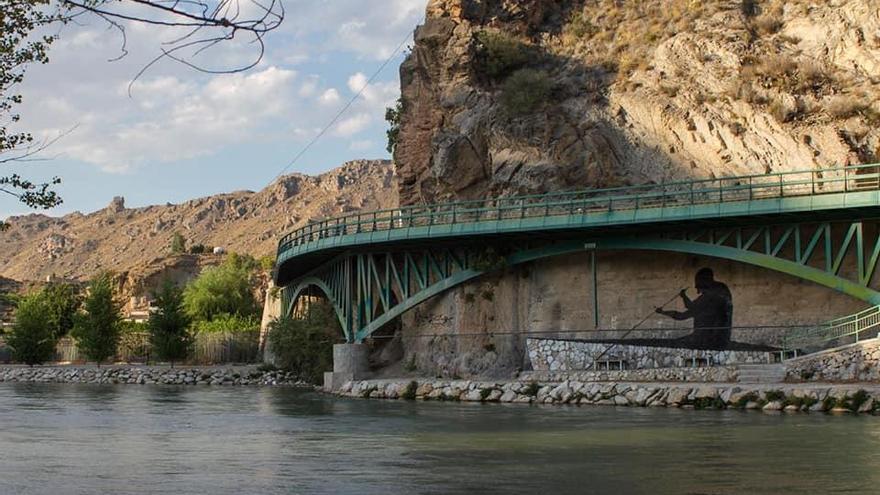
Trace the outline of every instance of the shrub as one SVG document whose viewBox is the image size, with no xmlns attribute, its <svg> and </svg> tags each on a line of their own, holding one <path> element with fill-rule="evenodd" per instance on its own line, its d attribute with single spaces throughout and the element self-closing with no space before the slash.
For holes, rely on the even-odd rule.
<svg viewBox="0 0 880 495">
<path fill-rule="evenodd" d="M 199 320 L 192 323 L 192 329 L 193 333 L 198 334 L 235 333 L 242 333 L 258 331 L 260 327 L 260 322 L 258 318 L 254 316 L 242 317 L 237 315 L 219 314 L 209 321 Z"/>
<path fill-rule="evenodd" d="M 405 110 L 405 106 L 403 98 L 399 97 L 395 106 L 386 108 L 385 119 L 389 126 L 386 132 L 387 140 L 386 150 L 393 155 L 399 140 L 399 135 L 403 117 Z"/>
<path fill-rule="evenodd" d="M 82 298 L 77 288 L 71 284 L 59 283 L 52 283 L 42 290 L 42 295 L 45 300 L 49 325 L 57 339 L 65 335 L 73 328 L 75 315 L 82 303 Z"/>
<path fill-rule="evenodd" d="M 496 81 L 503 79 L 514 71 L 524 66 L 530 61 L 531 55 L 530 47 L 510 34 L 501 31 L 491 30 L 484 30 L 476 33 L 475 37 L 479 44 L 478 51 L 484 69 L 489 78 Z"/>
<path fill-rule="evenodd" d="M 186 252 L 186 241 L 184 237 L 179 232 L 175 232 L 172 237 L 170 247 L 171 252 L 175 254 L 180 254 Z"/>
<path fill-rule="evenodd" d="M 521 69 L 512 74 L 504 83 L 502 87 L 501 102 L 506 111 L 514 115 L 522 115 L 530 113 L 542 106 L 548 99 L 552 90 L 552 82 L 548 74 L 544 71 L 532 69 Z"/>
<path fill-rule="evenodd" d="M 168 360 L 173 368 L 174 361 L 183 361 L 190 355 L 193 339 L 189 331 L 190 319 L 183 309 L 183 302 L 182 291 L 167 279 L 155 295 L 157 309 L 150 316 L 148 323 L 152 351 L 159 360 Z"/>
<path fill-rule="evenodd" d="M 98 365 L 112 356 L 116 353 L 121 328 L 120 319 L 120 306 L 114 299 L 111 277 L 107 272 L 95 277 L 89 284 L 88 295 L 84 301 L 83 308 L 86 312 L 77 314 L 72 332 L 79 348 L 87 358 L 95 361 Z"/>
<path fill-rule="evenodd" d="M 277 363 L 280 367 L 297 373 L 302 379 L 317 383 L 322 379 L 323 372 L 332 369 L 332 346 L 339 338 L 341 331 L 334 311 L 328 303 L 313 303 L 308 316 L 300 319 L 284 316 L 270 323 L 268 341 Z"/>
<path fill-rule="evenodd" d="M 833 97 L 826 106 L 826 111 L 833 117 L 839 119 L 844 119 L 852 117 L 861 113 L 868 107 L 868 105 L 856 97 L 847 95 Z"/>
<path fill-rule="evenodd" d="M 48 361 L 52 358 L 58 337 L 51 325 L 48 302 L 43 293 L 39 292 L 25 296 L 19 300 L 15 313 L 15 320 L 12 330 L 6 337 L 6 343 L 12 348 L 13 358 L 30 366 Z"/>
<path fill-rule="evenodd" d="M 258 266 L 256 260 L 231 253 L 220 266 L 207 268 L 191 283 L 184 290 L 183 297 L 185 310 L 192 319 L 198 321 L 210 321 L 220 314 L 235 315 L 243 317 L 257 316 L 258 310 L 252 290 L 252 271 Z"/>
<path fill-rule="evenodd" d="M 415 381 L 411 381 L 401 395 L 401 398 L 405 400 L 416 400 L 416 394 L 418 387 L 418 383 Z"/>
<path fill-rule="evenodd" d="M 207 250 L 206 246 L 202 244 L 197 244 L 190 247 L 189 252 L 192 254 L 202 254 L 206 252 Z"/>
<path fill-rule="evenodd" d="M 537 395 L 540 389 L 540 385 L 536 382 L 532 380 L 522 391 L 523 394 L 533 397 Z"/>
</svg>

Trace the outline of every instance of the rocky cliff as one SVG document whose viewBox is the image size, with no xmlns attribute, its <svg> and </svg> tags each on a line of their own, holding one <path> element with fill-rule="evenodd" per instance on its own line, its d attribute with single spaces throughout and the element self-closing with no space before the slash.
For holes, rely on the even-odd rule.
<svg viewBox="0 0 880 495">
<path fill-rule="evenodd" d="M 827 167 L 876 161 L 880 137 L 880 4 L 875 0 L 784 1 L 774 0 L 521 0 L 430 0 L 425 23 L 416 30 L 414 47 L 400 70 L 402 87 L 395 154 L 402 204 L 633 184 Z M 734 293 L 736 326 L 815 323 L 858 310 L 864 304 L 808 283 L 765 270 L 709 258 L 637 253 L 601 253 L 597 295 L 589 287 L 590 260 L 587 254 L 550 259 L 487 276 L 433 298 L 403 316 L 401 330 L 405 366 L 432 376 L 503 375 L 530 366 L 523 352 L 526 332 L 587 338 L 597 329 L 628 329 L 680 287 L 688 287 L 697 268 L 709 265 Z M 679 324 L 658 316 L 643 323 L 646 328 L 670 329 Z M 777 294 L 785 294 L 792 307 L 780 305 Z"/>
<path fill-rule="evenodd" d="M 414 48 L 400 69 L 402 86 L 400 131 L 395 155 L 403 204 L 543 191 L 665 181 L 685 177 L 706 177 L 826 167 L 839 164 L 875 161 L 880 139 L 880 12 L 876 0 L 783 1 L 779 0 L 648 0 L 624 3 L 617 0 L 525 1 L 430 0 L 425 23 L 416 30 Z"/>
<path fill-rule="evenodd" d="M 107 208 L 88 214 L 74 213 L 59 218 L 36 214 L 10 218 L 11 229 L 0 234 L 0 276 L 20 280 L 42 280 L 51 275 L 66 279 L 83 280 L 102 270 L 111 270 L 124 275 L 122 285 L 133 288 L 159 273 L 185 278 L 205 266 L 219 262 L 219 256 L 170 256 L 172 236 L 177 232 L 183 236 L 188 245 L 222 246 L 225 250 L 260 256 L 273 255 L 279 236 L 312 220 L 363 209 L 369 210 L 394 206 L 397 202 L 395 173 L 391 162 L 362 160 L 348 163 L 341 167 L 315 177 L 298 174 L 283 176 L 259 192 L 242 191 L 196 199 L 180 204 L 127 209 L 122 198 L 115 198 Z"/>
</svg>

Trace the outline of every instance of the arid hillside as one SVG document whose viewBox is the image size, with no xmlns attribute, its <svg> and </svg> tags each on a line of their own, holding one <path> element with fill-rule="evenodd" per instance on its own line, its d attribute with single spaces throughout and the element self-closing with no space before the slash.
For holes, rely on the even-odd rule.
<svg viewBox="0 0 880 495">
<path fill-rule="evenodd" d="M 397 204 L 397 189 L 394 169 L 389 161 L 363 160 L 347 163 L 341 167 L 315 177 L 298 174 L 284 176 L 259 192 L 242 191 L 195 199 L 181 204 L 127 209 L 122 198 L 117 198 L 105 209 L 87 214 L 76 213 L 56 218 L 38 214 L 10 218 L 11 229 L 0 234 L 0 276 L 17 280 L 43 280 L 52 275 L 65 279 L 84 280 L 103 269 L 126 275 L 130 283 L 135 284 L 159 271 L 179 270 L 191 272 L 206 264 L 217 264 L 219 256 L 170 256 L 172 236 L 178 232 L 185 238 L 187 247 L 200 244 L 255 256 L 273 255 L 279 236 L 312 220 L 358 210 L 390 207 Z"/>
<path fill-rule="evenodd" d="M 522 1 L 430 0 L 425 24 L 417 29 L 413 51 L 401 68 L 402 94 L 396 157 L 403 204 L 575 188 L 658 182 L 679 178 L 735 175 L 875 162 L 880 144 L 880 6 L 876 0 L 783 1 L 779 0 L 620 0 Z"/>
</svg>

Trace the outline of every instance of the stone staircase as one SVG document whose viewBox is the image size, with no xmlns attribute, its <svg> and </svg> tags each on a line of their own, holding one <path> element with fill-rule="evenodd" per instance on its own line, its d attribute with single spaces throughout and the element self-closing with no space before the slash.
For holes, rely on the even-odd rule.
<svg viewBox="0 0 880 495">
<path fill-rule="evenodd" d="M 785 375 L 785 367 L 781 364 L 742 364 L 737 366 L 737 377 L 739 383 L 778 383 L 784 381 Z"/>
</svg>

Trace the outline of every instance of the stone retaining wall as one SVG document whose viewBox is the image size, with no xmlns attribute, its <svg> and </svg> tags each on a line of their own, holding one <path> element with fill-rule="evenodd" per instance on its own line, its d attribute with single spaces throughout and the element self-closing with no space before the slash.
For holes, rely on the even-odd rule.
<svg viewBox="0 0 880 495">
<path fill-rule="evenodd" d="M 539 370 L 521 372 L 518 377 L 521 381 L 559 382 L 566 381 L 593 382 L 729 382 L 736 382 L 738 377 L 736 367 L 730 366 L 713 366 L 711 367 L 683 368 L 665 368 L 630 370 L 590 371 L 592 370 L 558 371 Z"/>
<path fill-rule="evenodd" d="M 123 384 L 215 385 L 282 385 L 309 386 L 290 373 L 279 371 L 260 371 L 254 366 L 232 367 L 177 368 L 136 366 L 83 367 L 67 366 L 41 366 L 35 367 L 14 366 L 0 368 L 0 382 L 82 383 Z"/>
<path fill-rule="evenodd" d="M 629 345 L 617 344 L 605 353 L 611 344 L 573 340 L 551 339 L 535 339 L 531 338 L 526 341 L 528 355 L 534 370 L 541 371 L 568 371 L 593 369 L 594 358 L 603 354 L 601 361 L 624 361 L 626 369 L 677 368 L 685 367 L 692 363 L 708 363 L 712 365 L 755 364 L 773 363 L 774 355 L 768 352 L 726 350 L 722 351 Z"/>
<path fill-rule="evenodd" d="M 641 383 L 590 383 L 571 381 L 556 383 L 513 381 L 427 380 L 419 381 L 399 379 L 395 380 L 369 380 L 348 382 L 336 393 L 341 396 L 364 398 L 539 404 L 606 405 L 640 407 L 673 407 L 703 409 L 758 409 L 766 411 L 804 412 L 867 413 L 880 414 L 880 387 L 872 385 L 865 390 L 856 386 L 828 385 L 823 386 L 778 384 L 772 385 L 702 384 L 696 387 L 681 384 Z"/>
<path fill-rule="evenodd" d="M 786 380 L 823 381 L 880 381 L 880 339 L 871 339 L 862 342 L 785 361 L 786 375 Z"/>
</svg>

